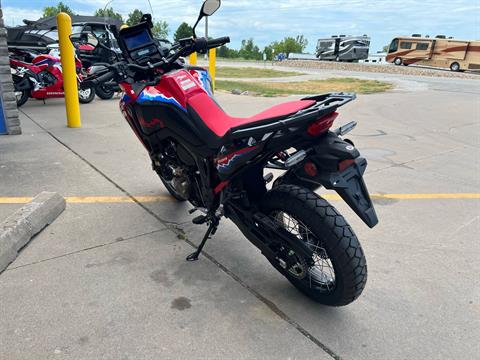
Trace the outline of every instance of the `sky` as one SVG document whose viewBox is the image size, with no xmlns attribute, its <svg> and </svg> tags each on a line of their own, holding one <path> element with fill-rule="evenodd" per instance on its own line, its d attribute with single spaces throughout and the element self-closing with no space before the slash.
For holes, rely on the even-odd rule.
<svg viewBox="0 0 480 360">
<path fill-rule="evenodd" d="M 209 35 L 213 37 L 230 36 L 232 41 L 230 47 L 239 48 L 243 39 L 251 38 L 262 48 L 273 41 L 282 39 L 286 36 L 304 35 L 309 42 L 306 52 L 314 52 L 318 38 L 341 34 L 350 35 L 359 35 L 368 34 L 371 38 L 371 53 L 380 50 L 398 35 L 410 35 L 414 33 L 433 36 L 440 34 L 462 39 L 480 39 L 480 0 L 424 0 L 420 1 L 408 0 L 263 0 L 222 0 L 222 6 L 209 20 Z M 171 37 L 180 23 L 184 21 L 192 25 L 195 21 L 203 0 L 151 0 L 154 19 L 168 21 Z M 0 0 L 2 7 L 5 24 L 9 26 L 21 24 L 23 19 L 37 19 L 41 16 L 43 6 L 56 5 L 57 1 L 37 0 Z M 62 0 L 77 13 L 83 15 L 92 15 L 95 10 L 104 7 L 108 0 Z M 126 17 L 135 7 L 145 12 L 150 12 L 149 0 L 114 0 L 109 6 Z M 204 27 L 202 22 L 196 35 L 200 36 Z"/>
</svg>

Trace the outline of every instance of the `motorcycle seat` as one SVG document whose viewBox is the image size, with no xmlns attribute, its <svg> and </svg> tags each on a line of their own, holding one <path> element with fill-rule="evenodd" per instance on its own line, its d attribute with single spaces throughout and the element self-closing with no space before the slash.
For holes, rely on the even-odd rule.
<svg viewBox="0 0 480 360">
<path fill-rule="evenodd" d="M 240 127 L 244 127 L 250 124 L 255 125 L 265 124 L 283 119 L 301 110 L 308 108 L 317 102 L 313 100 L 299 100 L 286 102 L 272 107 L 253 116 L 245 118 L 233 117 L 225 113 L 221 107 L 207 94 L 202 93 L 191 97 L 188 102 L 188 109 L 194 119 L 199 118 L 204 125 L 218 138 L 222 138 L 232 129 Z"/>
</svg>

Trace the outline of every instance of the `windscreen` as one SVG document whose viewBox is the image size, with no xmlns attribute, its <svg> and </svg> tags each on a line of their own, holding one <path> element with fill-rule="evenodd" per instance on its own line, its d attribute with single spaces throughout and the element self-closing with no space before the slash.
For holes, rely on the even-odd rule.
<svg viewBox="0 0 480 360">
<path fill-rule="evenodd" d="M 146 29 L 138 33 L 132 35 L 128 35 L 124 37 L 125 44 L 128 50 L 132 50 L 148 45 L 152 43 L 152 40 L 149 34 Z"/>
</svg>

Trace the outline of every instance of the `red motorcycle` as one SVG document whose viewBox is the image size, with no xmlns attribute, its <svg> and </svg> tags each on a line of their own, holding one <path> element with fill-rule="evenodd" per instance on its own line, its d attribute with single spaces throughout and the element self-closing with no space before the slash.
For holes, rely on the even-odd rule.
<svg viewBox="0 0 480 360">
<path fill-rule="evenodd" d="M 366 260 L 359 241 L 344 217 L 331 205 L 314 191 L 322 186 L 336 191 L 340 196 L 369 227 L 375 226 L 378 220 L 363 178 L 367 163 L 351 141 L 341 137 L 354 128 L 354 121 L 333 131 L 331 128 L 341 106 L 355 99 L 355 94 L 329 93 L 283 103 L 251 117 L 232 117 L 225 113 L 214 99 L 208 72 L 202 68 L 186 66 L 180 59 L 196 52 L 204 53 L 229 42 L 229 38 L 208 39 L 195 37 L 182 39 L 168 49 L 163 49 L 153 37 L 151 16 L 146 14 L 138 25 L 123 29 L 117 35 L 124 60 L 106 65 L 104 73 L 86 79 L 81 86 L 97 85 L 113 79 L 119 83 L 124 93 L 120 103 L 121 112 L 148 152 L 154 169 L 171 195 L 179 201 L 189 201 L 200 215 L 193 219 L 194 224 L 207 224 L 208 228 L 197 250 L 186 258 L 190 261 L 197 260 L 206 242 L 216 231 L 222 218 L 227 217 L 238 227 L 249 241 L 258 248 L 271 264 L 297 288 L 315 301 L 332 306 L 346 305 L 355 300 L 363 291 L 367 278 Z M 194 29 L 202 17 L 212 15 L 220 7 L 220 0 L 206 0 Z M 274 180 L 273 173 L 265 173 L 266 168 L 282 174 Z"/>
<path fill-rule="evenodd" d="M 19 107 L 26 103 L 29 98 L 42 99 L 64 97 L 63 80 L 61 62 L 59 57 L 52 54 L 40 54 L 33 57 L 32 62 L 27 62 L 18 56 L 11 55 L 10 59 L 10 63 L 17 105 Z M 82 103 L 89 103 L 94 100 L 95 94 L 94 88 L 85 87 L 79 90 L 79 101 Z M 77 79 L 79 84 L 85 76 L 82 72 L 82 62 L 76 57 L 75 61 L 76 65 Z"/>
</svg>

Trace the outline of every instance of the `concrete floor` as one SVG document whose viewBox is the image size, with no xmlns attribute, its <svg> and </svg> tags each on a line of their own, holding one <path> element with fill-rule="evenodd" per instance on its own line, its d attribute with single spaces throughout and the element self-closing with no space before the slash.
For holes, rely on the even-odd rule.
<svg viewBox="0 0 480 360">
<path fill-rule="evenodd" d="M 1 308 L 0 359 L 94 359 L 221 358 L 315 359 L 332 357 L 349 359 L 476 358 L 480 352 L 480 313 L 479 262 L 480 200 L 474 199 L 376 200 L 380 224 L 371 231 L 340 201 L 333 202 L 353 226 L 365 250 L 369 267 L 368 287 L 356 302 L 344 308 L 328 308 L 315 304 L 296 291 L 227 220 L 206 247 L 209 257 L 192 264 L 183 260 L 192 250 L 189 242 L 198 243 L 205 228 L 191 225 L 188 205 L 174 202 L 70 204 L 57 221 L 34 239 L 7 271 L 0 275 Z M 401 87 L 385 94 L 362 96 L 342 109 L 337 125 L 353 119 L 360 123 L 351 138 L 370 162 L 365 176 L 371 193 L 478 193 L 480 188 L 480 81 L 449 79 L 419 80 L 413 92 Z M 166 195 L 166 191 L 150 168 L 147 155 L 118 111 L 117 101 L 99 101 L 82 106 L 82 129 L 67 129 L 61 100 L 46 102 L 29 101 L 22 109 L 24 136 L 0 138 L 0 196 L 32 196 L 43 190 L 54 190 L 68 196 Z M 233 115 L 249 115 L 286 99 L 270 99 L 218 94 L 219 102 Z M 180 228 L 187 234 L 187 242 L 165 226 Z M 4 216 L 18 205 L 0 205 L 0 215 Z M 451 80 L 454 90 L 448 90 Z"/>
</svg>

